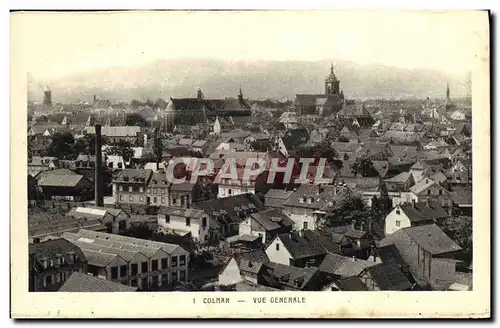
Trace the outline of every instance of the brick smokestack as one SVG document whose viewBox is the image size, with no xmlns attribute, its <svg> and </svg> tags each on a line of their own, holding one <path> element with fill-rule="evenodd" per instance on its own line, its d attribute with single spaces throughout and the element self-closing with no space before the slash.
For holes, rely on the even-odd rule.
<svg viewBox="0 0 500 328">
<path fill-rule="evenodd" d="M 102 168 L 102 161 L 101 138 L 101 125 L 96 123 L 95 128 L 95 202 L 96 206 L 100 206 L 100 207 L 104 206 L 103 195 L 103 191 Z"/>
</svg>

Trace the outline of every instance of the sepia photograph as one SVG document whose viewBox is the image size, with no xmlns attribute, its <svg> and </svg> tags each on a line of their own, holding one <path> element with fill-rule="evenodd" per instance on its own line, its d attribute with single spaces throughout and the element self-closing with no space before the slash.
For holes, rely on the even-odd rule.
<svg viewBox="0 0 500 328">
<path fill-rule="evenodd" d="M 315 11 L 11 12 L 11 52 L 20 54 L 12 59 L 11 158 L 11 249 L 13 304 L 13 317 L 287 317 L 331 317 L 485 317 L 490 315 L 489 22 L 488 11 Z M 119 311 L 129 302 L 136 300 L 143 310 Z M 379 305 L 382 299 L 394 305 Z"/>
</svg>

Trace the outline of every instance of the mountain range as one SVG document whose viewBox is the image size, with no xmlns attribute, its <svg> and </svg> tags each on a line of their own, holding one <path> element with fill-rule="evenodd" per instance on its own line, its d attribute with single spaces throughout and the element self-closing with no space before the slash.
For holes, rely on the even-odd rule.
<svg viewBox="0 0 500 328">
<path fill-rule="evenodd" d="M 28 101 L 42 101 L 43 91 L 47 86 L 51 89 L 53 102 L 91 101 L 94 94 L 100 99 L 129 102 L 133 99 L 144 101 L 162 98 L 196 97 L 197 89 L 201 88 L 206 98 L 236 97 L 241 84 L 245 98 L 254 99 L 294 99 L 296 93 L 324 93 L 324 78 L 330 73 L 330 62 L 324 61 L 307 62 L 303 61 L 268 61 L 264 60 L 246 61 L 228 61 L 212 59 L 178 59 L 174 60 L 159 60 L 149 64 L 135 67 L 113 67 L 69 74 L 53 80 L 36 79 L 28 72 Z M 376 98 L 445 98 L 446 83 L 450 84 L 451 98 L 467 96 L 469 92 L 466 76 L 453 75 L 434 70 L 418 69 L 406 69 L 374 64 L 362 65 L 343 60 L 333 62 L 335 74 L 340 81 L 341 88 L 348 99 Z"/>
</svg>

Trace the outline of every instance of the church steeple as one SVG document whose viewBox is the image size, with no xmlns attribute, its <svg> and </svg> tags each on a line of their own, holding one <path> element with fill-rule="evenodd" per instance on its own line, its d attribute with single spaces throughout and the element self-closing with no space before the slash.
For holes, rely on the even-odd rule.
<svg viewBox="0 0 500 328">
<path fill-rule="evenodd" d="M 243 95 L 241 87 L 241 82 L 240 85 L 238 96 L 239 101 L 243 101 Z"/>
<path fill-rule="evenodd" d="M 334 75 L 333 68 L 333 63 L 331 63 L 331 73 L 329 74 Z"/>
<path fill-rule="evenodd" d="M 325 82 L 325 94 L 328 95 L 339 95 L 340 93 L 339 80 L 336 78 L 333 67 L 333 63 L 331 63 L 331 67 L 330 74 L 326 77 Z"/>
<path fill-rule="evenodd" d="M 200 88 L 199 87 L 197 94 L 197 99 L 200 100 L 200 101 L 204 99 L 204 96 Z"/>
</svg>

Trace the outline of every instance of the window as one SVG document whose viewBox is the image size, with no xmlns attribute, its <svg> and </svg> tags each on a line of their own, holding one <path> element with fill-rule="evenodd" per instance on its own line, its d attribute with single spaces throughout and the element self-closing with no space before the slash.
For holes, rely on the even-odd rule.
<svg viewBox="0 0 500 328">
<path fill-rule="evenodd" d="M 443 193 L 442 190 L 439 190 L 438 193 L 440 195 L 444 194 Z"/>
<path fill-rule="evenodd" d="M 147 193 L 151 193 L 151 188 L 147 188 Z"/>
<path fill-rule="evenodd" d="M 139 187 L 139 192 L 144 192 L 144 188 L 143 187 Z"/>
<path fill-rule="evenodd" d="M 170 216 L 168 215 L 165 216 L 165 221 L 166 223 L 170 223 Z"/>
<path fill-rule="evenodd" d="M 173 256 L 172 259 L 172 267 L 177 267 L 177 256 Z"/>
<path fill-rule="evenodd" d="M 157 276 L 152 276 L 151 287 L 154 288 L 158 287 L 159 285 L 159 277 Z"/>
<path fill-rule="evenodd" d="M 124 199 L 123 195 L 120 195 L 119 198 L 120 201 L 123 201 Z"/>
<path fill-rule="evenodd" d="M 123 186 L 119 186 L 119 191 L 123 191 Z"/>
<path fill-rule="evenodd" d="M 179 270 L 180 276 L 179 280 L 182 282 L 186 280 L 186 272 L 185 270 L 181 270 L 180 272 Z"/>
<path fill-rule="evenodd" d="M 176 204 L 176 198 L 173 198 L 172 200 L 172 204 Z"/>
<path fill-rule="evenodd" d="M 163 269 L 168 268 L 168 258 L 165 258 L 161 259 L 161 268 Z"/>
<path fill-rule="evenodd" d="M 163 197 L 161 197 L 161 203 L 164 204 L 165 202 L 165 198 Z"/>
<path fill-rule="evenodd" d="M 228 195 L 232 195 L 232 189 L 228 189 Z"/>
<path fill-rule="evenodd" d="M 157 188 L 153 188 L 153 194 L 157 194 Z"/>
<path fill-rule="evenodd" d="M 158 260 L 152 260 L 152 271 L 158 270 Z"/>
<path fill-rule="evenodd" d="M 180 201 L 181 199 L 181 206 L 184 206 L 185 201 L 184 196 L 181 196 Z"/>
<path fill-rule="evenodd" d="M 308 222 L 303 222 L 303 229 L 306 230 L 308 229 Z"/>
<path fill-rule="evenodd" d="M 121 169 L 123 168 L 123 165 L 120 161 L 117 165 L 118 168 Z"/>
<path fill-rule="evenodd" d="M 190 226 L 190 218 L 186 218 L 186 226 Z"/>
<path fill-rule="evenodd" d="M 397 220 L 396 222 L 396 226 L 399 227 L 400 227 L 401 223 L 401 221 Z"/>
<path fill-rule="evenodd" d="M 153 202 L 156 203 L 157 203 L 157 197 L 153 197 Z"/>
<path fill-rule="evenodd" d="M 144 197 L 142 196 L 140 196 L 139 199 L 140 202 L 144 202 Z"/>
<path fill-rule="evenodd" d="M 141 272 L 147 272 L 148 270 L 148 262 L 142 262 L 141 265 Z"/>
<path fill-rule="evenodd" d="M 124 265 L 120 267 L 120 277 L 124 277 L 127 276 L 127 267 L 128 266 Z"/>
<path fill-rule="evenodd" d="M 142 278 L 141 280 L 141 284 L 140 288 L 144 290 L 148 289 L 149 288 L 148 283 L 148 278 Z"/>
<path fill-rule="evenodd" d="M 131 186 L 129 186 L 128 189 L 129 192 L 133 192 L 133 187 Z"/>
<path fill-rule="evenodd" d="M 429 190 L 431 189 L 427 190 L 427 195 L 430 195 L 431 194 L 431 190 Z"/>
<path fill-rule="evenodd" d="M 118 267 L 112 267 L 111 270 L 111 278 L 113 279 L 117 279 L 118 277 Z"/>
<path fill-rule="evenodd" d="M 181 255 L 179 258 L 179 266 L 183 266 L 187 263 L 185 263 L 186 261 L 186 257 L 185 255 Z"/>
<path fill-rule="evenodd" d="M 279 243 L 276 243 L 276 251 L 279 251 L 279 245 L 280 247 Z"/>
<path fill-rule="evenodd" d="M 131 280 L 131 286 L 133 287 L 137 287 L 138 286 L 138 282 L 137 279 L 133 279 L 135 280 Z"/>
<path fill-rule="evenodd" d="M 53 282 L 52 275 L 49 275 L 45 276 L 45 282 L 44 287 L 48 285 L 51 285 Z"/>
<path fill-rule="evenodd" d="M 131 264 L 131 273 L 132 275 L 136 275 L 138 272 L 138 264 L 134 263 L 135 264 Z"/>
<path fill-rule="evenodd" d="M 205 228 L 206 228 L 207 224 L 207 219 L 208 218 L 204 217 L 202 219 L 202 227 Z"/>
<path fill-rule="evenodd" d="M 134 197 L 133 196 L 129 196 L 129 201 L 132 202 L 134 201 Z"/>
</svg>

